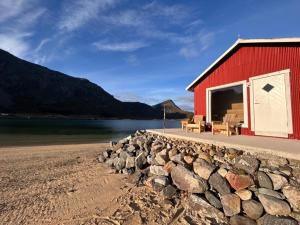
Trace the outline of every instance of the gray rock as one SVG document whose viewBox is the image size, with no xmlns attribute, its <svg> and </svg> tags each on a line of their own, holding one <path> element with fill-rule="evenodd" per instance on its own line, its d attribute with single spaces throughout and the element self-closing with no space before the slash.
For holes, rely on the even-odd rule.
<svg viewBox="0 0 300 225">
<path fill-rule="evenodd" d="M 267 213 L 273 215 L 288 215 L 292 212 L 291 211 L 289 204 L 286 202 L 277 198 L 267 195 L 262 194 L 258 194 L 259 201 L 260 201 L 264 208 Z"/>
<path fill-rule="evenodd" d="M 273 189 L 275 190 L 279 190 L 285 185 L 289 182 L 288 181 L 284 176 L 278 174 L 268 173 L 266 174 L 271 178 L 273 185 Z"/>
<path fill-rule="evenodd" d="M 120 158 L 115 158 L 114 162 L 114 166 L 116 170 L 120 171 L 125 168 L 126 161 L 124 159 Z"/>
<path fill-rule="evenodd" d="M 300 212 L 300 189 L 296 187 L 292 186 L 287 186 L 282 189 L 283 194 L 286 196 L 286 197 L 294 211 L 299 212 Z"/>
<path fill-rule="evenodd" d="M 180 153 L 176 155 L 175 155 L 170 158 L 170 160 L 176 163 L 183 165 L 185 164 L 183 161 L 183 157 L 181 153 Z"/>
<path fill-rule="evenodd" d="M 210 204 L 216 208 L 220 209 L 221 207 L 222 209 L 222 205 L 220 200 L 210 191 L 206 191 L 205 193 L 205 197 Z"/>
<path fill-rule="evenodd" d="M 221 196 L 221 201 L 225 215 L 228 216 L 233 216 L 239 213 L 240 213 L 241 206 L 240 199 L 236 194 L 226 194 Z"/>
<path fill-rule="evenodd" d="M 260 218 L 264 211 L 264 209 L 261 203 L 254 200 L 249 200 L 245 201 L 242 201 L 242 207 L 244 211 L 248 217 L 255 220 L 259 218 Z"/>
<path fill-rule="evenodd" d="M 126 158 L 130 156 L 126 151 L 122 151 L 121 153 L 120 151 L 119 157 L 125 160 L 126 160 Z"/>
<path fill-rule="evenodd" d="M 208 188 L 207 182 L 187 169 L 180 165 L 178 165 L 172 169 L 171 174 L 172 179 L 174 184 L 181 190 L 187 191 L 191 193 L 204 193 Z"/>
<path fill-rule="evenodd" d="M 209 204 L 208 202 L 203 199 L 203 198 L 196 195 L 192 194 L 189 199 L 189 204 L 193 210 L 197 211 L 199 214 L 204 215 L 206 217 L 215 219 L 218 223 L 223 224 L 227 224 L 227 219 L 222 212 L 217 209 Z"/>
<path fill-rule="evenodd" d="M 257 220 L 257 224 L 260 225 L 299 225 L 299 223 L 294 219 L 290 217 L 278 216 L 271 215 L 267 214 L 264 215 L 264 216 Z"/>
<path fill-rule="evenodd" d="M 225 178 L 224 178 L 216 172 L 210 176 L 209 181 L 208 181 L 210 185 L 222 195 L 229 194 L 230 192 L 230 186 Z"/>
<path fill-rule="evenodd" d="M 274 197 L 280 199 L 285 199 L 285 196 L 283 194 L 276 191 L 264 188 L 259 188 L 258 191 L 259 194 L 263 194 Z"/>
<path fill-rule="evenodd" d="M 114 159 L 112 158 L 108 158 L 105 162 L 108 166 L 112 167 L 114 164 Z"/>
<path fill-rule="evenodd" d="M 130 156 L 126 158 L 126 165 L 125 166 L 127 169 L 135 167 L 135 157 L 132 157 Z"/>
<path fill-rule="evenodd" d="M 164 176 L 159 176 L 155 178 L 154 178 L 153 182 L 154 180 L 154 182 L 163 186 L 166 186 L 170 183 L 168 177 Z"/>
<path fill-rule="evenodd" d="M 168 176 L 168 174 L 163 168 L 163 166 L 161 166 L 151 165 L 150 168 L 150 173 L 154 175 L 161 176 Z"/>
<path fill-rule="evenodd" d="M 207 180 L 208 180 L 212 172 L 214 171 L 215 167 L 213 164 L 207 162 L 206 160 L 202 159 L 198 159 L 197 161 L 193 163 L 193 168 L 194 172 L 204 179 Z"/>
<path fill-rule="evenodd" d="M 257 176 L 258 182 L 260 187 L 269 189 L 273 189 L 273 184 L 271 179 L 265 172 L 259 171 L 258 170 Z"/>
<path fill-rule="evenodd" d="M 127 147 L 127 151 L 130 152 L 132 152 L 136 150 L 136 147 L 133 145 L 131 145 Z"/>
<path fill-rule="evenodd" d="M 99 154 L 97 158 L 99 163 L 101 163 L 105 162 L 106 158 L 101 154 L 100 155 Z"/>
<path fill-rule="evenodd" d="M 147 162 L 147 158 L 145 156 L 143 152 L 141 152 L 135 159 L 135 164 L 137 168 L 142 169 Z"/>
<path fill-rule="evenodd" d="M 259 161 L 254 157 L 249 155 L 241 155 L 236 158 L 236 161 L 234 166 L 239 169 L 241 169 L 245 171 L 250 174 L 251 174 L 255 173 L 258 169 L 259 165 Z"/>
<path fill-rule="evenodd" d="M 124 144 L 128 144 L 129 143 L 129 139 L 127 138 L 126 138 L 119 140 L 119 142 L 117 143 L 124 145 Z"/>
<path fill-rule="evenodd" d="M 288 160 L 285 158 L 274 156 L 270 156 L 267 161 L 267 164 L 272 167 L 275 167 L 284 166 L 288 164 Z"/>
<path fill-rule="evenodd" d="M 103 151 L 102 155 L 103 155 L 105 159 L 110 157 L 110 156 L 112 152 L 112 150 L 108 150 L 110 149 Z"/>
<path fill-rule="evenodd" d="M 169 162 L 166 149 L 163 149 L 163 150 L 156 154 L 155 159 L 159 166 L 160 165 L 165 165 L 167 162 L 168 160 Z"/>
<path fill-rule="evenodd" d="M 152 164 L 154 164 L 154 158 L 156 158 L 152 155 L 148 155 L 147 158 L 147 163 L 151 165 Z"/>
<path fill-rule="evenodd" d="M 167 198 L 171 198 L 176 194 L 177 190 L 174 186 L 170 185 L 166 186 L 162 191 L 162 194 Z"/>
<path fill-rule="evenodd" d="M 236 215 L 230 218 L 230 225 L 256 225 L 256 221 L 246 217 L 240 215 Z"/>
</svg>

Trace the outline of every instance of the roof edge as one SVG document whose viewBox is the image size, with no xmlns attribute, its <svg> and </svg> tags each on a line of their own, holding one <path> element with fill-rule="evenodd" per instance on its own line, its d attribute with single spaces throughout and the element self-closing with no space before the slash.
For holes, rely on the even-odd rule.
<svg viewBox="0 0 300 225">
<path fill-rule="evenodd" d="M 295 37 L 293 38 L 279 38 L 259 39 L 240 39 L 240 38 L 235 41 L 233 45 L 232 45 L 220 56 L 208 67 L 195 79 L 187 86 L 185 90 L 188 91 L 193 91 L 193 89 L 192 89 L 194 86 L 200 79 L 202 77 L 218 63 L 227 55 L 236 48 L 239 44 L 254 43 L 287 43 L 300 42 L 300 38 L 299 37 Z"/>
</svg>

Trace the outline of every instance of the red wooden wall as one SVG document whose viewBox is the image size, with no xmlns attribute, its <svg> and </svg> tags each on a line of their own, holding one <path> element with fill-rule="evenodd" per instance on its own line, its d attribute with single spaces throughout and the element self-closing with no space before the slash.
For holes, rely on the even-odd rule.
<svg viewBox="0 0 300 225">
<path fill-rule="evenodd" d="M 287 69 L 290 69 L 291 96 L 293 128 L 293 134 L 289 136 L 289 138 L 300 139 L 300 45 L 298 44 L 262 45 L 257 44 L 255 45 L 244 45 L 240 47 L 224 59 L 202 78 L 198 82 L 194 89 L 194 105 L 196 115 L 206 115 L 206 88 L 244 80 L 249 81 L 250 77 L 256 76 Z M 248 128 L 244 128 L 241 132 L 244 134 L 254 135 L 251 131 L 250 110 L 250 98 L 249 87 L 248 89 L 248 111 L 249 115 Z"/>
</svg>

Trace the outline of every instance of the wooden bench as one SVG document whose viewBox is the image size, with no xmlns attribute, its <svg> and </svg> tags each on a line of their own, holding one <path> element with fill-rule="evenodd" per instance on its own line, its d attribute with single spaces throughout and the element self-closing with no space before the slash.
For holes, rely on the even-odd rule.
<svg viewBox="0 0 300 225">
<path fill-rule="evenodd" d="M 212 133 L 213 135 L 217 132 L 225 134 L 228 136 L 230 136 L 233 134 L 239 135 L 239 128 L 240 122 L 239 118 L 236 114 L 232 114 L 230 113 L 228 114 L 227 114 L 223 117 L 223 121 L 213 121 L 212 124 Z"/>
<path fill-rule="evenodd" d="M 199 134 L 200 133 L 205 131 L 205 125 L 204 116 L 202 115 L 195 115 L 192 122 L 190 123 L 185 124 L 185 126 L 186 132 L 190 131 L 191 129 L 191 131 L 198 130 Z"/>
</svg>

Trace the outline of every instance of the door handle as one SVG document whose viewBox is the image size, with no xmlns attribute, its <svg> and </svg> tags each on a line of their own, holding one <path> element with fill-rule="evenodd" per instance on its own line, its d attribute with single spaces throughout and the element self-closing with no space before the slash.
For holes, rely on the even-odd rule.
<svg viewBox="0 0 300 225">
<path fill-rule="evenodd" d="M 257 102 L 256 102 L 253 104 L 261 104 Z"/>
</svg>

